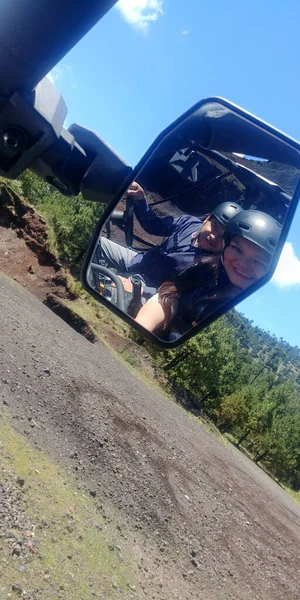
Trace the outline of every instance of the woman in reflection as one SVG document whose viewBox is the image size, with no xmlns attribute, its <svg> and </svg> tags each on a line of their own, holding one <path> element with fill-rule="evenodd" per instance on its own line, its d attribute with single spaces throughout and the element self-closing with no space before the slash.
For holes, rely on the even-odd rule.
<svg viewBox="0 0 300 600">
<path fill-rule="evenodd" d="M 160 287 L 157 294 L 142 307 L 135 320 L 150 332 L 165 331 L 176 315 L 180 316 L 184 321 L 183 333 L 213 312 L 227 301 L 262 278 L 267 272 L 275 249 L 280 236 L 281 227 L 271 216 L 259 211 L 248 210 L 241 212 L 232 218 L 227 225 L 224 232 L 224 249 L 223 254 L 201 257 L 197 263 L 184 271 L 172 282 L 164 282 Z"/>
</svg>

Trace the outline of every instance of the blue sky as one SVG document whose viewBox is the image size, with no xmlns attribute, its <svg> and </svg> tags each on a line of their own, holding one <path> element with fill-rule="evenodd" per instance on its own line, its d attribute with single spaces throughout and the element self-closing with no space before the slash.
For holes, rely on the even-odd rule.
<svg viewBox="0 0 300 600">
<path fill-rule="evenodd" d="M 244 2 L 229 0 L 175 2 L 171 0 L 119 0 L 118 4 L 87 34 L 51 72 L 53 81 L 63 95 L 68 107 L 67 125 L 77 122 L 96 131 L 132 165 L 136 164 L 159 132 L 197 101 L 208 96 L 222 96 L 250 111 L 295 138 L 300 140 L 300 85 L 298 37 L 299 33 L 300 5 L 299 0 L 271 0 Z M 240 305 L 240 310 L 257 324 L 291 343 L 300 346 L 300 327 L 298 313 L 300 294 L 300 207 L 296 214 L 280 264 L 273 281 Z"/>
</svg>

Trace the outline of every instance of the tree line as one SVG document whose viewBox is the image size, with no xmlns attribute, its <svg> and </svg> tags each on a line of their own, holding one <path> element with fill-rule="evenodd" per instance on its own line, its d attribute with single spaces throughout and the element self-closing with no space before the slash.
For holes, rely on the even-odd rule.
<svg viewBox="0 0 300 600">
<path fill-rule="evenodd" d="M 165 373 L 177 397 L 184 395 L 188 399 L 213 421 L 222 433 L 232 434 L 237 447 L 246 450 L 257 464 L 262 464 L 279 480 L 296 490 L 300 490 L 300 350 L 252 325 L 250 321 L 234 309 L 177 349 L 161 351 L 147 342 L 148 349 Z"/>
</svg>

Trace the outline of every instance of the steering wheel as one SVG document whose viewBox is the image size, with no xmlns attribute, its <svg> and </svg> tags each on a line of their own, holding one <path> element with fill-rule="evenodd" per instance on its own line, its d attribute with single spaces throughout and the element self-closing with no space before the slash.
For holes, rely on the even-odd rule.
<svg viewBox="0 0 300 600">
<path fill-rule="evenodd" d="M 95 263 L 91 263 L 91 267 L 94 279 L 95 281 L 95 274 L 100 274 L 104 275 L 113 281 L 116 287 L 117 295 L 116 305 L 122 312 L 126 312 L 125 292 L 121 281 L 117 275 L 106 267 Z"/>
</svg>

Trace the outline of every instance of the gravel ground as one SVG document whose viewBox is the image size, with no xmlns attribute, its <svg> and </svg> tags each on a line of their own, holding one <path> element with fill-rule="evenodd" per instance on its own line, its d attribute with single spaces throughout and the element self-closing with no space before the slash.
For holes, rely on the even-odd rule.
<svg viewBox="0 0 300 600">
<path fill-rule="evenodd" d="M 134 598 L 227 600 L 294 600 L 300 596 L 300 509 L 264 472 L 231 446 L 222 444 L 208 433 L 201 423 L 163 395 L 148 387 L 130 372 L 99 342 L 92 344 L 71 329 L 36 298 L 4 275 L 0 279 L 0 312 L 1 316 L 0 377 L 2 403 L 14 418 L 15 427 L 34 446 L 47 451 L 50 457 L 75 476 L 79 487 L 90 491 L 98 508 L 105 507 L 110 515 L 112 527 L 119 530 L 122 543 L 130 555 L 137 589 L 130 594 Z M 8 488 L 0 488 L 6 500 L 1 507 L 1 518 L 26 520 L 26 515 L 18 514 L 18 497 L 22 492 L 17 484 L 10 501 Z"/>
</svg>

